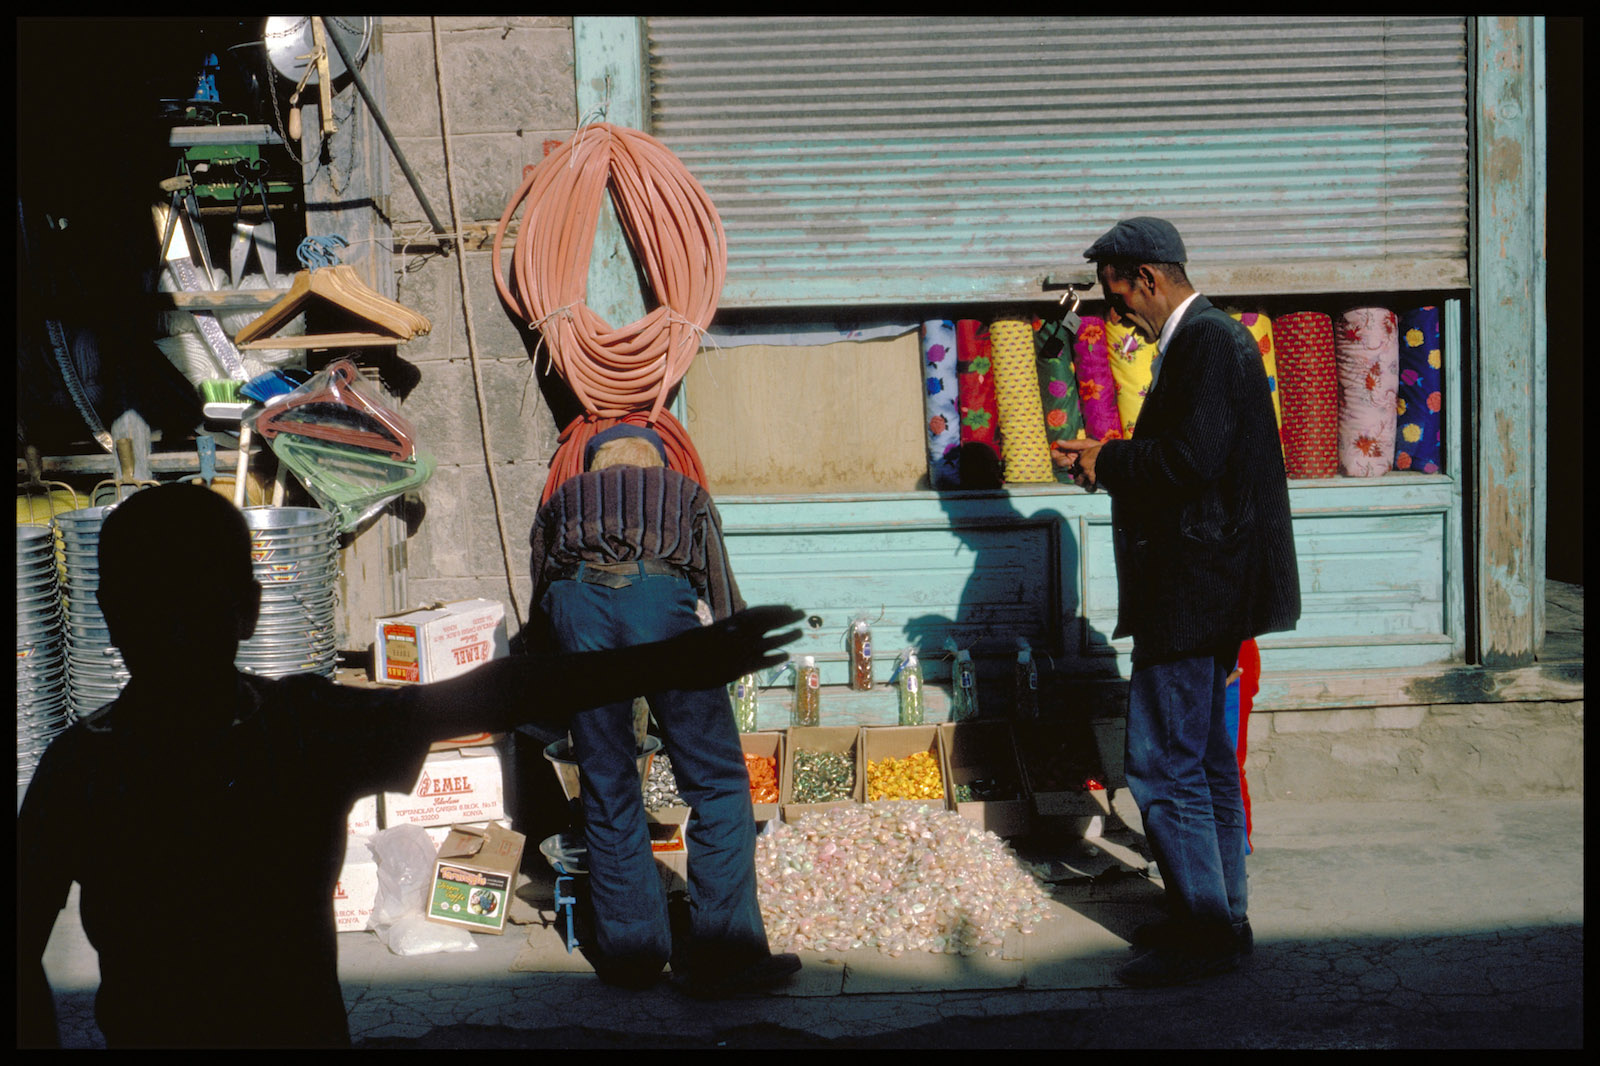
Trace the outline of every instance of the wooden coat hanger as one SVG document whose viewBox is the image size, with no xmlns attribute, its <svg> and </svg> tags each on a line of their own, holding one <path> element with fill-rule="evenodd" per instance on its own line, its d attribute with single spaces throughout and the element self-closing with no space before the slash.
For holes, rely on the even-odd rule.
<svg viewBox="0 0 1600 1066">
<path fill-rule="evenodd" d="M 237 334 L 234 343 L 238 349 L 325 348 L 395 345 L 430 332 L 431 324 L 427 318 L 372 289 L 350 265 L 325 261 L 321 265 L 308 267 L 294 274 L 289 291 Z M 368 325 L 369 329 L 286 337 L 275 336 L 276 332 L 299 314 L 314 297 L 332 304 Z"/>
</svg>

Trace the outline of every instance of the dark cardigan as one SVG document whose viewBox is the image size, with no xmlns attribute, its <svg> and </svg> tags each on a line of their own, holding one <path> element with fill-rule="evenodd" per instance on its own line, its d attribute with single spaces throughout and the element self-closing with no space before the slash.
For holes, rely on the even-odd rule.
<svg viewBox="0 0 1600 1066">
<path fill-rule="evenodd" d="M 1262 355 L 1248 329 L 1198 295 L 1190 305 L 1159 362 L 1157 377 L 1138 415 L 1134 437 L 1107 441 L 1096 458 L 1096 482 L 1110 493 L 1120 603 L 1115 637 L 1132 635 L 1137 656 L 1151 659 L 1229 651 L 1240 642 L 1263 633 L 1291 630 L 1300 616 L 1301 602 L 1284 462 Z"/>
</svg>

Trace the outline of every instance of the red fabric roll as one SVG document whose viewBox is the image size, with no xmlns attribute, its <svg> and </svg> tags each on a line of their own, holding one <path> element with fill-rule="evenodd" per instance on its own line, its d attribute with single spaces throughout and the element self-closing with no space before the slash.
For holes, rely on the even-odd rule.
<svg viewBox="0 0 1600 1066">
<path fill-rule="evenodd" d="M 1287 473 L 1290 478 L 1330 478 L 1338 475 L 1338 380 L 1332 319 L 1329 315 L 1316 312 L 1295 312 L 1279 317 L 1274 324 L 1282 418 L 1282 439 Z"/>
<path fill-rule="evenodd" d="M 999 414 L 987 327 L 979 320 L 960 320 L 956 322 L 957 340 L 957 358 L 961 443 L 981 442 L 992 449 L 997 460 L 1001 457 L 998 435 Z"/>
</svg>

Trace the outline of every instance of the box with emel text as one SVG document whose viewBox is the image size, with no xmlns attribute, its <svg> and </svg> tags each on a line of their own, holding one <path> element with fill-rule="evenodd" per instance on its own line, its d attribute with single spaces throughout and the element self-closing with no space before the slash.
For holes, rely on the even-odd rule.
<svg viewBox="0 0 1600 1066">
<path fill-rule="evenodd" d="M 384 828 L 410 823 L 424 827 L 485 822 L 506 817 L 502 762 L 494 748 L 468 749 L 484 753 L 474 755 L 458 752 L 431 753 L 427 756 L 418 779 L 410 793 L 385 792 L 383 796 Z"/>
<path fill-rule="evenodd" d="M 342 932 L 366 930 L 375 904 L 378 888 L 377 863 L 368 846 L 362 841 L 350 840 L 335 887 L 333 905 L 337 931 Z"/>
<path fill-rule="evenodd" d="M 505 657 L 509 652 L 504 606 L 495 600 L 477 599 L 447 603 L 377 619 L 374 655 L 374 681 L 393 684 L 436 682 L 458 676 L 489 660 Z"/>
<path fill-rule="evenodd" d="M 502 934 L 526 840 L 524 835 L 492 823 L 481 828 L 456 826 L 440 848 L 435 862 L 427 916 L 428 920 L 465 927 L 474 932 Z"/>
</svg>

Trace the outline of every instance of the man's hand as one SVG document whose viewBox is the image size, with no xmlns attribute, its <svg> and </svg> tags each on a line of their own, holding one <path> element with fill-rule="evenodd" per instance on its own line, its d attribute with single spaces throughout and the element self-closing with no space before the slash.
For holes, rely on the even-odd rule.
<svg viewBox="0 0 1600 1066">
<path fill-rule="evenodd" d="M 789 657 L 779 649 L 802 636 L 798 626 L 776 633 L 770 632 L 782 626 L 791 626 L 804 617 L 804 612 L 787 605 L 761 605 L 738 612 L 725 620 L 691 630 L 662 643 L 663 650 L 671 649 L 668 670 L 671 682 L 666 687 L 691 690 L 703 689 L 730 682 L 746 674 L 782 664 Z"/>
<path fill-rule="evenodd" d="M 1095 490 L 1097 483 L 1094 472 L 1096 460 L 1103 441 L 1091 439 L 1074 439 L 1054 442 L 1050 446 L 1051 458 L 1055 466 L 1069 470 L 1078 485 L 1091 491 Z"/>
</svg>

